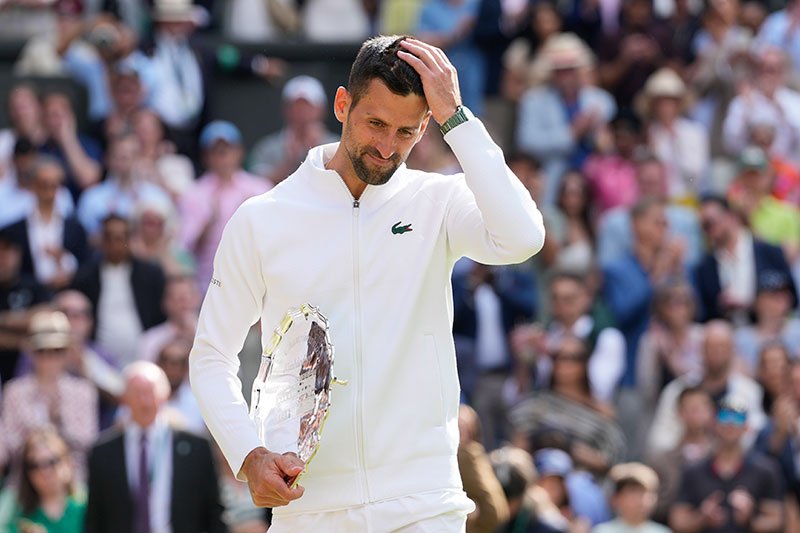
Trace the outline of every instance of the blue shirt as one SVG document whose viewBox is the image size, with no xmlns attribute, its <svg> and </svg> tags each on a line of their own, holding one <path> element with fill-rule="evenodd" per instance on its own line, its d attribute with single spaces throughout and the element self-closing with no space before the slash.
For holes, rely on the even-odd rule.
<svg viewBox="0 0 800 533">
<path fill-rule="evenodd" d="M 796 28 L 793 33 L 789 33 L 791 23 L 790 18 L 785 9 L 776 12 L 768 16 L 765 20 L 756 39 L 757 44 L 768 44 L 780 48 L 789 55 L 795 71 L 800 70 L 800 32 Z"/>
<path fill-rule="evenodd" d="M 109 177 L 104 181 L 86 190 L 81 197 L 78 206 L 78 218 L 89 235 L 97 234 L 104 218 L 113 213 L 129 219 L 138 203 L 152 201 L 170 204 L 171 200 L 167 194 L 160 187 L 148 182 L 135 183 L 132 187 L 123 189 L 116 179 Z"/>
</svg>

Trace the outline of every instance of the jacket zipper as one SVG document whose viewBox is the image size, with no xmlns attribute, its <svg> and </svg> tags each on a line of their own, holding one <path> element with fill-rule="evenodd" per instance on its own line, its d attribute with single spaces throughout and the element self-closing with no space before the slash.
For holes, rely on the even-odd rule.
<svg viewBox="0 0 800 533">
<path fill-rule="evenodd" d="M 359 467 L 360 480 L 364 491 L 362 503 L 366 503 L 370 501 L 368 481 L 366 471 L 363 413 L 362 403 L 363 399 L 363 362 L 361 324 L 360 278 L 359 229 L 359 220 L 360 204 L 359 200 L 353 199 L 353 255 L 354 267 L 353 271 L 354 279 L 354 305 L 355 315 L 354 319 L 355 331 L 355 354 L 357 390 L 355 396 L 355 412 L 356 450 Z"/>
</svg>

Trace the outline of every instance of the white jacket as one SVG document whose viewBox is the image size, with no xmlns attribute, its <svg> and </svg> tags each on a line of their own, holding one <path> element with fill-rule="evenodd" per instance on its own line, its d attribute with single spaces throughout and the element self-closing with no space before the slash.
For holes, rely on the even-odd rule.
<svg viewBox="0 0 800 533">
<path fill-rule="evenodd" d="M 192 386 L 208 426 L 234 471 L 238 473 L 247 454 L 261 443 L 242 396 L 237 357 L 250 326 L 261 318 L 264 342 L 287 309 L 307 302 L 318 307 L 328 317 L 335 354 L 335 375 L 350 384 L 332 389 L 332 405 L 320 448 L 302 481 L 306 494 L 277 512 L 284 515 L 332 510 L 429 491 L 462 488 L 457 465 L 459 387 L 451 328 L 453 313 L 450 277 L 455 260 L 465 255 L 485 264 L 520 263 L 543 247 L 544 235 L 542 216 L 526 189 L 505 165 L 503 155 L 478 119 L 473 119 L 451 130 L 446 137 L 466 174 L 443 176 L 400 167 L 387 185 L 368 186 L 357 203 L 338 174 L 323 167 L 336 150 L 336 143 L 314 148 L 297 171 L 266 194 L 247 200 L 232 217 L 224 232 L 214 263 L 214 278 L 202 306 L 195 343 L 190 360 Z M 410 231 L 394 233 L 392 227 L 410 225 Z"/>
</svg>

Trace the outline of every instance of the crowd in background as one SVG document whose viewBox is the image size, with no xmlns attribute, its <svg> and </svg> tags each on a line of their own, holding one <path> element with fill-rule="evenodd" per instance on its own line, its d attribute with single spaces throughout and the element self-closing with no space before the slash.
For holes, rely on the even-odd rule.
<svg viewBox="0 0 800 533">
<path fill-rule="evenodd" d="M 5 97 L 9 122 L 0 134 L 0 527 L 28 533 L 46 531 L 265 531 L 270 515 L 255 507 L 209 438 L 187 380 L 188 358 L 200 303 L 211 278 L 212 260 L 226 222 L 243 200 L 267 191 L 294 172 L 310 147 L 339 139 L 328 127 L 331 97 L 313 76 L 286 77 L 287 63 L 279 58 L 196 44 L 197 33 L 213 33 L 233 42 L 357 43 L 376 33 L 412 34 L 444 49 L 458 70 L 463 102 L 484 120 L 544 215 L 547 237 L 542 252 L 524 264 L 496 268 L 461 259 L 453 272 L 454 332 L 462 394 L 460 462 L 466 491 L 478 506 L 468 522 L 468 532 L 676 532 L 800 531 L 800 320 L 797 313 L 800 249 L 800 0 L 202 0 L 7 0 L 0 4 L 0 39 L 26 40 L 13 69 L 21 77 L 69 76 L 84 89 L 88 104 L 82 116 L 70 93 L 20 80 Z M 238 72 L 281 87 L 282 128 L 247 147 L 236 124 L 209 116 L 209 79 L 220 72 Z M 407 166 L 447 174 L 459 173 L 459 164 L 433 126 L 412 153 Z M 258 324 L 240 355 L 245 377 L 258 360 Z"/>
</svg>

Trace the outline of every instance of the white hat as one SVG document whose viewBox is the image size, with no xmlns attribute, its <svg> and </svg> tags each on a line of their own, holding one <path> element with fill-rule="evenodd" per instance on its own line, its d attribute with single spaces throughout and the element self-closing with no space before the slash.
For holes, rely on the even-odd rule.
<svg viewBox="0 0 800 533">
<path fill-rule="evenodd" d="M 643 116 L 648 116 L 651 112 L 652 101 L 657 98 L 673 98 L 681 100 L 682 108 L 687 109 L 693 101 L 692 95 L 684 82 L 678 74 L 672 69 L 667 67 L 663 67 L 652 74 L 647 80 L 640 94 L 638 95 L 634 104 L 637 111 Z"/>
<path fill-rule="evenodd" d="M 583 40 L 573 33 L 559 33 L 548 38 L 543 47 L 541 53 L 545 67 L 548 72 L 555 70 L 561 69 L 584 68 L 592 66 L 594 59 L 590 49 Z"/>
<path fill-rule="evenodd" d="M 152 16 L 154 21 L 163 22 L 192 22 L 199 25 L 200 17 L 197 8 L 192 4 L 192 0 L 155 0 Z"/>
<path fill-rule="evenodd" d="M 57 349 L 62 349 L 68 347 L 70 343 L 70 336 L 71 326 L 65 314 L 59 311 L 40 311 L 32 316 L 29 326 L 29 338 L 31 346 L 34 350 Z"/>
<path fill-rule="evenodd" d="M 291 101 L 300 99 L 304 99 L 313 104 L 319 106 L 325 106 L 327 102 L 325 91 L 322 85 L 317 79 L 307 75 L 300 75 L 289 80 L 284 87 L 282 93 L 282 97 L 284 101 Z"/>
</svg>

